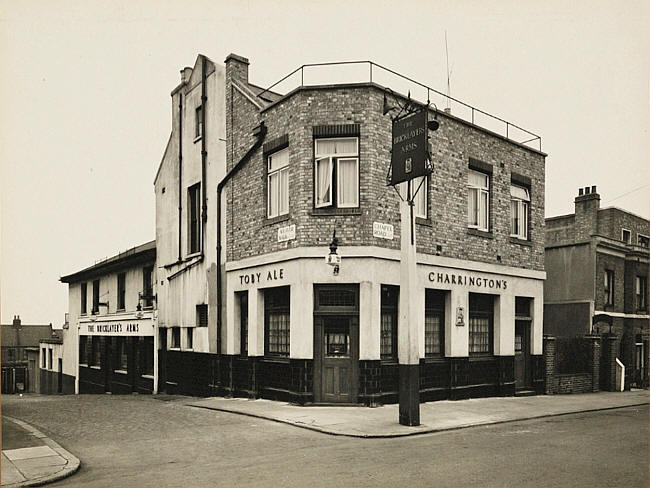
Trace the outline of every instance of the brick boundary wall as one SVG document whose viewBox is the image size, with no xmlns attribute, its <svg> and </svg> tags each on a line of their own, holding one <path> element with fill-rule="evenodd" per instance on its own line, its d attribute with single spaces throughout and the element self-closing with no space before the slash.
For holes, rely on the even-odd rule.
<svg viewBox="0 0 650 488">
<path fill-rule="evenodd" d="M 565 374 L 561 374 L 556 372 L 557 346 L 557 342 L 555 337 L 551 336 L 544 336 L 543 348 L 543 352 L 545 371 L 545 386 L 544 390 L 546 394 L 560 394 L 579 393 L 598 392 L 600 389 L 600 356 L 601 340 L 599 336 L 593 335 L 588 335 L 584 337 L 584 341 L 588 341 L 589 347 L 589 367 L 587 372 L 581 372 Z"/>
</svg>

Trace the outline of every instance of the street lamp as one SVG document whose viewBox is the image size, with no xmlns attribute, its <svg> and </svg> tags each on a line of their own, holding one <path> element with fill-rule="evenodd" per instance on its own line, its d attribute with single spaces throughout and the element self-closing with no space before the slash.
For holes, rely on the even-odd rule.
<svg viewBox="0 0 650 488">
<path fill-rule="evenodd" d="M 336 276 L 339 274 L 339 266 L 341 262 L 341 256 L 337 254 L 338 244 L 338 239 L 336 236 L 336 230 L 334 229 L 333 233 L 333 237 L 331 242 L 329 246 L 330 252 L 326 257 L 327 264 L 333 267 L 333 275 Z"/>
</svg>

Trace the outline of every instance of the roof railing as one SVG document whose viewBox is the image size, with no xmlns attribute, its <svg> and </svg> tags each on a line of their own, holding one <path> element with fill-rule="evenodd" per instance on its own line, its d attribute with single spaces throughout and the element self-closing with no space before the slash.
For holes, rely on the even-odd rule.
<svg viewBox="0 0 650 488">
<path fill-rule="evenodd" d="M 478 126 L 485 128 L 503 136 L 509 140 L 542 151 L 542 145 L 541 136 L 499 117 L 484 111 L 401 74 L 371 61 L 344 61 L 342 62 L 316 63 L 304 64 L 282 78 L 257 95 L 261 96 L 295 75 L 300 74 L 300 82 L 299 87 L 308 87 L 324 83 L 305 83 L 305 70 L 312 68 L 355 65 L 360 66 L 367 65 L 367 72 L 364 68 L 361 76 L 372 84 L 377 82 L 377 78 L 389 74 L 409 83 L 420 89 L 426 90 L 426 102 L 422 101 L 420 103 L 429 103 L 432 97 L 446 103 L 447 107 L 446 111 L 450 111 L 452 101 L 456 108 L 461 108 L 464 113 L 464 117 L 454 111 L 454 116 Z M 327 84 L 342 84 L 341 81 Z M 485 120 L 480 124 L 479 118 Z M 385 86 L 390 84 L 377 83 Z M 486 127 L 492 123 L 493 127 Z"/>
</svg>

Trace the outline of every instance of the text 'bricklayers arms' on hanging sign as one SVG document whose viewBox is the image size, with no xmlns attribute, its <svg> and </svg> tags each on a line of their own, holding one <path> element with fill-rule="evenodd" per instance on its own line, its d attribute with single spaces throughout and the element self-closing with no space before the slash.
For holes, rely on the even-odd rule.
<svg viewBox="0 0 650 488">
<path fill-rule="evenodd" d="M 393 239 L 394 233 L 393 225 L 375 222 L 373 224 L 373 236 L 379 238 L 391 240 Z"/>
<path fill-rule="evenodd" d="M 282 242 L 292 240 L 296 238 L 296 227 L 294 223 L 292 225 L 284 227 L 278 228 L 278 242 Z"/>
<path fill-rule="evenodd" d="M 427 112 L 423 110 L 402 119 L 393 121 L 392 132 L 391 175 L 391 185 L 395 185 L 427 174 L 427 138 L 428 134 L 427 127 Z"/>
</svg>

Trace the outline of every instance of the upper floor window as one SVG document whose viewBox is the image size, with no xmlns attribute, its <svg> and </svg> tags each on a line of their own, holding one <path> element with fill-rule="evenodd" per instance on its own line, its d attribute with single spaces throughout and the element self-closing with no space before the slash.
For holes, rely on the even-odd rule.
<svg viewBox="0 0 650 488">
<path fill-rule="evenodd" d="M 489 231 L 489 191 L 490 175 L 470 169 L 468 176 L 468 227 L 485 231 Z"/>
<path fill-rule="evenodd" d="M 648 236 L 641 234 L 637 234 L 637 244 L 640 246 L 647 248 L 650 246 L 650 239 Z"/>
<path fill-rule="evenodd" d="M 196 304 L 196 327 L 208 327 L 208 304 Z"/>
<path fill-rule="evenodd" d="M 195 138 L 200 138 L 203 134 L 203 108 L 202 106 L 198 106 L 195 111 Z"/>
<path fill-rule="evenodd" d="M 526 240 L 528 239 L 528 233 L 529 221 L 528 221 L 530 197 L 528 189 L 524 187 L 513 185 L 510 186 L 511 204 L 511 228 L 510 232 L 511 236 L 521 239 Z"/>
<path fill-rule="evenodd" d="M 321 139 L 315 139 L 314 195 L 315 194 L 314 204 L 316 208 L 326 207 L 353 208 L 359 206 L 359 175 L 358 138 L 352 136 L 351 138 Z"/>
<path fill-rule="evenodd" d="M 142 294 L 143 304 L 144 307 L 153 307 L 153 266 L 148 266 L 143 268 L 143 290 Z"/>
<path fill-rule="evenodd" d="M 647 276 L 636 276 L 635 285 L 636 303 L 636 307 L 638 311 L 647 311 L 648 307 L 647 298 L 648 300 L 648 287 Z"/>
<path fill-rule="evenodd" d="M 80 313 L 82 314 L 86 314 L 87 312 L 87 283 L 83 282 L 85 283 L 81 283 L 80 288 Z"/>
<path fill-rule="evenodd" d="M 289 213 L 289 149 L 285 148 L 267 156 L 267 214 L 269 218 L 275 217 Z"/>
<path fill-rule="evenodd" d="M 94 314 L 98 314 L 99 312 L 99 296 L 100 284 L 100 280 L 94 280 L 92 284 L 92 313 Z"/>
<path fill-rule="evenodd" d="M 117 310 L 124 310 L 125 308 L 126 282 L 126 273 L 119 273 L 117 276 Z"/>
<path fill-rule="evenodd" d="M 631 242 L 631 231 L 627 229 L 622 229 L 621 236 L 622 241 L 627 244 L 630 244 Z"/>
<path fill-rule="evenodd" d="M 200 183 L 188 187 L 188 248 L 189 254 L 195 253 L 201 250 L 200 244 L 201 236 L 200 213 Z"/>
<path fill-rule="evenodd" d="M 605 295 L 606 305 L 614 305 L 614 271 L 610 270 L 605 270 L 604 277 L 604 289 Z"/>
</svg>

